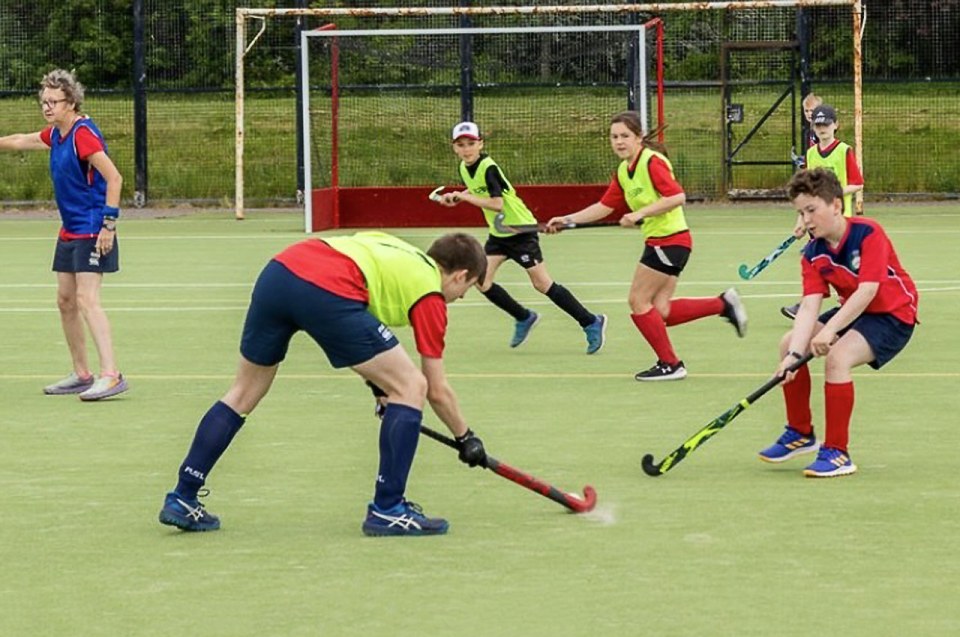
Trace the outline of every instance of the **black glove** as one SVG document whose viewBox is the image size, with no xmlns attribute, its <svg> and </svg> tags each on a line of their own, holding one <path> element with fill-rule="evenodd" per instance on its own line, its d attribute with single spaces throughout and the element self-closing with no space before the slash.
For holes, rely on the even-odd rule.
<svg viewBox="0 0 960 637">
<path fill-rule="evenodd" d="M 471 467 L 482 466 L 486 467 L 486 453 L 482 441 L 469 428 L 464 435 L 456 437 L 455 439 L 459 449 L 459 460 L 465 463 Z"/>
<path fill-rule="evenodd" d="M 365 383 L 371 390 L 376 399 L 375 410 L 375 415 L 377 418 L 382 420 L 386 409 L 385 401 L 381 399 L 388 397 L 387 394 L 378 386 L 374 383 L 366 379 Z"/>
</svg>

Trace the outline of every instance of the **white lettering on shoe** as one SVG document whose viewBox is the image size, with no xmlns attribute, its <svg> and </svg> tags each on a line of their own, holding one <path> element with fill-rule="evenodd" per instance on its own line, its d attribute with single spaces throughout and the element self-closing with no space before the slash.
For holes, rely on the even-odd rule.
<svg viewBox="0 0 960 637">
<path fill-rule="evenodd" d="M 193 507 L 188 503 L 177 497 L 177 502 L 186 509 L 187 517 L 199 522 L 204 516 L 204 511 L 202 506 Z"/>
</svg>

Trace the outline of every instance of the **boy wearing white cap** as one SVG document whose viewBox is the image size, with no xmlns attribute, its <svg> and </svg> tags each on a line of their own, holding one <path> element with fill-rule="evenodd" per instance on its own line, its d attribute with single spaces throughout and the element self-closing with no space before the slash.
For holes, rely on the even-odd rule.
<svg viewBox="0 0 960 637">
<path fill-rule="evenodd" d="M 544 264 L 537 231 L 516 234 L 499 232 L 493 222 L 501 214 L 503 224 L 512 226 L 535 225 L 536 220 L 496 163 L 483 151 L 484 141 L 476 123 L 465 121 L 457 124 L 452 131 L 453 152 L 460 158 L 459 173 L 466 190 L 444 193 L 437 202 L 449 208 L 463 202 L 476 206 L 482 210 L 489 228 L 489 236 L 484 247 L 487 258 L 487 275 L 478 285 L 479 289 L 492 303 L 512 316 L 517 323 L 509 346 L 516 347 L 525 342 L 531 330 L 540 321 L 540 315 L 521 305 L 502 287 L 494 283 L 495 274 L 500 265 L 510 259 L 525 269 L 533 286 L 578 322 L 585 334 L 587 342 L 586 354 L 595 354 L 604 346 L 607 316 L 594 314 L 586 309 L 569 290 L 552 280 Z"/>
</svg>

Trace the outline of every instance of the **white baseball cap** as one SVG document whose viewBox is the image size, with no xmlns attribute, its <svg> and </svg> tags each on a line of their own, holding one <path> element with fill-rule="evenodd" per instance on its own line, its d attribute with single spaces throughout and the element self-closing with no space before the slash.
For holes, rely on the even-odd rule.
<svg viewBox="0 0 960 637">
<path fill-rule="evenodd" d="M 481 139 L 479 128 L 474 122 L 465 121 L 457 124 L 452 131 L 452 139 L 455 141 L 460 138 L 465 137 L 477 140 Z"/>
</svg>

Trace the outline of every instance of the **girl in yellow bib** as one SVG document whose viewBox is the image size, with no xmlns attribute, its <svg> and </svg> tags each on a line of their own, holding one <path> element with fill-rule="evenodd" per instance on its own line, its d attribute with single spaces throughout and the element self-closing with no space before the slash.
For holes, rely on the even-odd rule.
<svg viewBox="0 0 960 637">
<path fill-rule="evenodd" d="M 516 322 L 510 346 L 515 348 L 525 342 L 531 330 L 540 321 L 540 315 L 519 303 L 503 288 L 494 282 L 496 271 L 507 259 L 512 260 L 524 268 L 534 288 L 577 321 L 585 333 L 587 343 L 586 354 L 595 354 L 603 347 L 607 322 L 605 315 L 598 315 L 588 311 L 570 291 L 552 279 L 544 263 L 537 231 L 515 234 L 498 232 L 493 222 L 501 214 L 505 225 L 536 224 L 536 219 L 494 161 L 483 152 L 484 141 L 476 124 L 472 122 L 461 122 L 454 127 L 452 134 L 454 152 L 460 159 L 459 174 L 467 190 L 444 193 L 438 203 L 450 207 L 465 202 L 481 209 L 489 228 L 489 236 L 484 247 L 487 258 L 487 270 L 485 278 L 478 284 L 481 293 L 496 306 L 511 315 Z"/>
<path fill-rule="evenodd" d="M 620 226 L 632 227 L 641 222 L 645 248 L 634 274 L 628 299 L 634 324 L 657 355 L 657 362 L 650 368 L 634 375 L 637 381 L 679 380 L 687 375 L 685 366 L 672 347 L 666 328 L 708 316 L 722 316 L 733 324 L 739 336 L 744 336 L 748 318 L 736 291 L 732 287 L 715 298 L 673 298 L 679 276 L 686 264 L 692 249 L 692 239 L 684 215 L 685 192 L 674 177 L 672 166 L 664 151 L 645 139 L 640 115 L 628 110 L 613 117 L 610 126 L 610 141 L 613 152 L 622 160 L 606 192 L 599 201 L 577 212 L 553 218 L 548 222 L 548 231 L 559 232 L 565 224 L 595 221 L 616 212 L 621 213 Z"/>
</svg>

